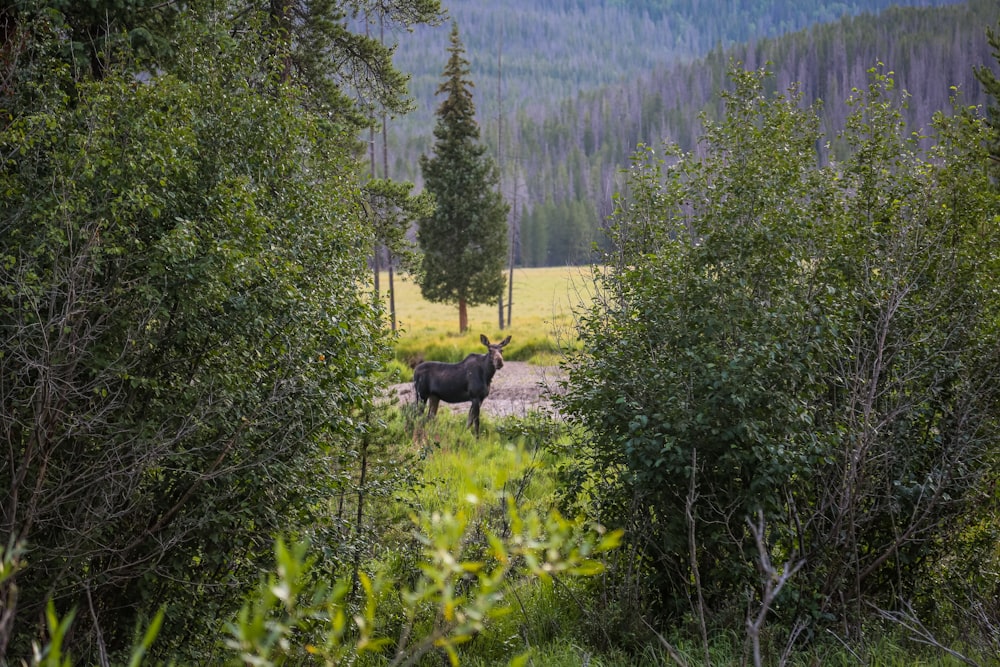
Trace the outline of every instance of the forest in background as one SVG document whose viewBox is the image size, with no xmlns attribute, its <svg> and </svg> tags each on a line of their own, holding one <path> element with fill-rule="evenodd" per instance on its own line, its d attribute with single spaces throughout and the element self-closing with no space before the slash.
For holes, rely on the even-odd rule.
<svg viewBox="0 0 1000 667">
<path fill-rule="evenodd" d="M 728 62 L 735 60 L 750 68 L 767 67 L 774 71 L 777 91 L 798 82 L 806 104 L 822 100 L 821 118 L 825 134 L 836 154 L 836 133 L 842 126 L 852 88 L 865 85 L 867 71 L 879 63 L 892 72 L 898 89 L 910 95 L 907 122 L 925 128 L 934 112 L 949 109 L 953 86 L 959 87 L 964 104 L 981 104 L 985 99 L 971 68 L 991 62 L 984 26 L 996 23 L 1000 9 L 992 0 L 971 0 L 937 7 L 893 7 L 876 15 L 887 3 L 825 3 L 772 3 L 767 8 L 724 10 L 716 4 L 670 3 L 671 13 L 663 12 L 664 3 L 602 3 L 584 10 L 578 2 L 557 3 L 547 14 L 536 8 L 473 8 L 459 1 L 448 8 L 469 48 L 483 137 L 502 165 L 504 194 L 511 206 L 518 262 L 525 267 L 584 263 L 592 259 L 593 243 L 603 241 L 602 228 L 624 181 L 620 173 L 639 144 L 658 146 L 664 141 L 675 142 L 684 151 L 697 151 L 703 113 L 718 118 Z M 429 29 L 401 38 L 398 59 L 403 69 L 414 73 L 410 88 L 419 108 L 404 121 L 388 121 L 389 176 L 419 183 L 418 157 L 430 151 L 430 125 L 420 130 L 429 89 L 441 78 Z M 497 126 L 497 49 L 488 47 L 490 36 L 507 20 L 514 25 L 503 28 L 502 128 Z M 591 61 L 587 55 L 598 51 L 587 40 L 605 40 L 609 24 L 621 35 L 614 49 Z M 577 58 L 560 56 L 557 45 L 576 49 Z M 698 39 L 684 37 L 689 26 L 699 25 Z M 556 26 L 576 36 L 565 40 L 555 33 Z M 538 43 L 554 51 L 538 58 Z M 857 14 L 833 22 L 815 23 L 849 13 Z M 783 35 L 781 30 L 803 28 Z"/>
<path fill-rule="evenodd" d="M 495 119 L 498 114 L 524 113 L 541 120 L 554 105 L 577 94 L 634 79 L 635 75 L 703 57 L 713 49 L 780 35 L 851 16 L 876 14 L 894 5 L 931 7 L 955 4 L 956 0 L 859 0 L 847 2 L 820 0 L 752 2 L 748 0 L 560 0 L 538 3 L 527 0 L 510 0 L 500 3 L 483 3 L 472 0 L 455 0 L 445 3 L 449 18 L 459 25 L 476 88 L 476 101 L 481 117 Z M 386 36 L 386 43 L 397 43 L 395 60 L 401 69 L 411 75 L 410 90 L 416 104 L 414 112 L 393 120 L 388 129 L 402 139 L 429 133 L 437 101 L 434 96 L 445 64 L 449 22 L 436 26 L 415 26 L 413 32 L 395 31 Z M 498 56 L 502 56 L 502 105 L 497 103 Z"/>
</svg>

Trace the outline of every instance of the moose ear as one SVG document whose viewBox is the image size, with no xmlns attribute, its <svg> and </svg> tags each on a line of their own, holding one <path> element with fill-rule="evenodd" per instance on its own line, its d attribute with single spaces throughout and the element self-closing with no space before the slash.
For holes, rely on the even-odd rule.
<svg viewBox="0 0 1000 667">
<path fill-rule="evenodd" d="M 503 347 L 510 343 L 511 337 L 509 334 L 498 346 Z"/>
<path fill-rule="evenodd" d="M 480 334 L 480 339 L 483 345 L 488 346 L 490 345 L 489 339 L 484 335 L 486 334 Z"/>
</svg>

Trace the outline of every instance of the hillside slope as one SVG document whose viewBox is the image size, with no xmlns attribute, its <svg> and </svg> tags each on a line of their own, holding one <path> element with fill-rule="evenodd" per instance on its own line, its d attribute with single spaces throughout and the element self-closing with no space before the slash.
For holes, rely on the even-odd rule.
<svg viewBox="0 0 1000 667">
<path fill-rule="evenodd" d="M 891 6 L 943 6 L 957 0 L 773 0 L 762 2 L 747 0 L 510 0 L 486 3 L 479 0 L 444 0 L 450 19 L 458 23 L 477 87 L 476 102 L 482 117 L 496 118 L 498 111 L 497 96 L 498 58 L 502 66 L 503 113 L 527 112 L 538 120 L 551 103 L 590 90 L 629 79 L 657 68 L 705 56 L 711 49 L 776 36 L 845 17 L 879 12 Z M 411 92 L 418 106 L 415 113 L 394 123 L 405 137 L 421 130 L 429 136 L 435 104 L 434 94 L 447 58 L 449 23 L 434 28 L 422 27 L 411 33 L 390 36 L 388 41 L 399 43 L 395 60 L 402 70 L 412 74 Z"/>
<path fill-rule="evenodd" d="M 945 8 L 894 8 L 877 16 L 864 15 L 774 38 L 716 50 L 703 59 L 653 71 L 624 84 L 584 93 L 562 104 L 543 120 L 522 119 L 509 133 L 515 133 L 520 158 L 506 182 L 520 185 L 519 198 L 524 203 L 521 260 L 530 266 L 586 261 L 622 182 L 621 173 L 638 143 L 658 147 L 665 139 L 697 153 L 701 126 L 700 115 L 718 119 L 723 112 L 719 91 L 726 85 L 729 62 L 736 61 L 749 68 L 766 67 L 774 72 L 774 90 L 783 92 L 797 82 L 806 105 L 820 100 L 822 128 L 835 153 L 838 148 L 836 136 L 848 114 L 847 101 L 854 87 L 866 87 L 868 70 L 880 63 L 893 77 L 900 92 L 908 95 L 905 119 L 912 130 L 927 129 L 935 111 L 949 111 L 954 86 L 961 94 L 962 104 L 981 105 L 986 100 L 972 67 L 995 64 L 985 34 L 985 26 L 996 26 L 1000 16 L 1000 4 L 992 0 L 973 0 Z M 827 150 L 823 143 L 816 148 L 826 158 Z M 513 146 L 506 146 L 504 152 L 512 155 Z"/>
<path fill-rule="evenodd" d="M 711 49 L 700 59 L 677 57 L 659 66 L 647 61 L 618 83 L 592 87 L 580 83 L 574 94 L 553 100 L 540 93 L 527 96 L 528 102 L 515 104 L 517 79 L 529 67 L 514 68 L 515 54 L 529 51 L 504 48 L 504 81 L 503 148 L 497 152 L 498 117 L 488 100 L 496 98 L 496 81 L 479 78 L 476 93 L 484 140 L 491 144 L 503 165 L 505 195 L 514 205 L 514 220 L 521 225 L 519 259 L 526 266 L 554 265 L 586 261 L 621 182 L 620 173 L 638 143 L 657 145 L 664 140 L 676 141 L 684 150 L 697 150 L 701 112 L 716 118 L 721 111 L 719 97 L 731 58 L 753 68 L 766 65 L 775 72 L 775 86 L 782 91 L 793 82 L 800 82 L 806 104 L 822 99 L 824 129 L 832 139 L 847 113 L 844 103 L 853 87 L 866 85 L 866 71 L 880 61 L 910 95 L 909 121 L 914 128 L 925 127 L 934 111 L 947 109 L 953 86 L 958 86 L 966 103 L 979 104 L 984 100 L 971 67 L 993 62 L 984 32 L 1000 18 L 1000 4 L 992 0 L 970 0 L 938 7 L 895 7 L 877 15 L 866 12 L 794 32 Z M 433 116 L 421 131 L 418 112 L 408 122 L 390 121 L 390 175 L 419 183 L 418 156 L 429 151 Z M 548 55 L 537 59 L 537 80 L 546 80 L 571 65 L 561 65 L 565 47 L 551 27 L 551 39 L 539 48 Z M 655 26 L 682 23 L 675 15 L 646 13 L 640 24 L 652 32 L 633 44 L 653 53 L 658 45 L 672 41 L 657 34 Z M 590 10 L 565 0 L 552 6 L 581 17 L 602 11 L 606 23 L 612 23 L 615 10 L 632 19 L 620 3 L 589 3 Z M 466 19 L 481 30 L 469 30 L 465 38 L 471 45 L 486 37 L 490 23 Z M 525 31 L 542 41 L 546 24 L 543 12 Z M 593 33 L 579 38 L 580 43 L 603 40 L 610 31 L 592 28 Z M 457 2 L 451 15 L 460 17 L 474 10 L 469 3 Z M 754 24 L 775 29 L 785 24 L 773 18 Z M 592 79 L 575 78 L 588 83 L 611 69 L 602 65 Z M 516 15 L 517 1 L 504 14 L 509 18 Z M 480 9 L 486 15 L 495 15 L 493 7 Z M 786 3 L 763 3 L 774 9 Z M 618 52 L 610 51 L 607 60 L 614 60 Z M 676 7 L 695 3 L 674 2 Z M 515 43 L 505 35 L 505 45 Z"/>
</svg>

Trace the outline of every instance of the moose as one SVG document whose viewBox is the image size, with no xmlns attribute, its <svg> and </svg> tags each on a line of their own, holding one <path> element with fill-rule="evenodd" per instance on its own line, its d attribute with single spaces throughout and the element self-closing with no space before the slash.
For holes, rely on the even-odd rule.
<svg viewBox="0 0 1000 667">
<path fill-rule="evenodd" d="M 459 403 L 471 400 L 466 427 L 473 427 L 478 438 L 480 426 L 480 406 L 489 394 L 491 382 L 497 370 L 503 367 L 502 348 L 509 344 L 511 336 L 496 344 L 491 343 L 486 335 L 481 334 L 480 339 L 489 351 L 485 354 L 469 354 L 463 361 L 456 363 L 425 361 L 416 366 L 413 374 L 418 413 L 423 414 L 424 404 L 429 402 L 428 418 L 434 418 L 440 401 L 448 403 Z"/>
</svg>

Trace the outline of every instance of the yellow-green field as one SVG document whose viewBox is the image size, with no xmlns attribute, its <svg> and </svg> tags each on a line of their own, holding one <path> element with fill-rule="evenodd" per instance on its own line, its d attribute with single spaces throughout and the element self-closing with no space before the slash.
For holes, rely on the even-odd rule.
<svg viewBox="0 0 1000 667">
<path fill-rule="evenodd" d="M 516 269 L 514 273 L 512 321 L 500 331 L 497 305 L 470 307 L 468 312 L 469 332 L 460 336 L 457 305 L 431 303 L 422 298 L 418 285 L 408 276 L 395 275 L 396 318 L 401 333 L 396 352 L 397 359 L 405 364 L 418 358 L 456 361 L 480 347 L 479 336 L 482 332 L 495 341 L 511 334 L 512 342 L 505 352 L 505 358 L 543 364 L 555 363 L 561 351 L 576 344 L 576 335 L 573 324 L 575 310 L 582 303 L 589 303 L 592 290 L 590 267 L 552 267 L 544 268 Z M 388 276 L 383 272 L 380 285 L 388 308 Z M 505 293 L 505 321 L 507 308 Z"/>
</svg>

